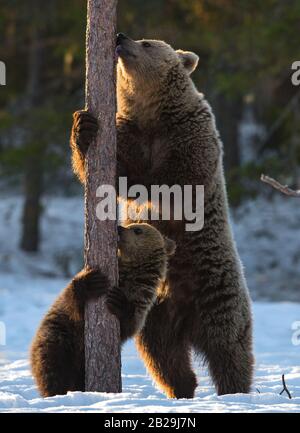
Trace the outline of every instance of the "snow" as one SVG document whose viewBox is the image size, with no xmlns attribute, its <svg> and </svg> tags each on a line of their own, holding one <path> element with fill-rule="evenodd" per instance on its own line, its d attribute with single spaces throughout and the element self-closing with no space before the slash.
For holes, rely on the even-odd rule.
<svg viewBox="0 0 300 433">
<path fill-rule="evenodd" d="M 279 301 L 284 300 L 300 302 L 300 284 L 299 280 L 300 258 L 300 238 L 299 234 L 300 224 L 300 209 L 299 200 L 276 193 L 272 201 L 262 197 L 252 201 L 247 202 L 233 213 L 233 227 L 238 247 L 244 266 L 248 285 L 253 299 L 273 300 Z"/>
<path fill-rule="evenodd" d="M 39 275 L 49 277 L 71 277 L 82 265 L 83 220 L 83 199 L 78 197 L 71 198 L 59 197 L 45 198 L 43 202 L 43 212 L 41 232 L 42 238 L 40 254 L 30 253 L 25 254 L 18 249 L 21 230 L 21 224 L 22 198 L 14 196 L 12 197 L 1 197 L 0 202 L 0 219 L 3 223 L 0 229 L 0 272 L 7 273 L 13 276 L 18 275 L 25 275 L 32 277 L 32 275 Z"/>
<path fill-rule="evenodd" d="M 0 346 L 0 412 L 208 412 L 300 412 L 300 325 L 300 303 L 283 301 L 299 299 L 299 287 L 296 276 L 299 265 L 299 225 L 300 207 L 296 201 L 279 196 L 271 203 L 262 198 L 248 203 L 234 213 L 234 229 L 238 246 L 242 256 L 251 292 L 254 298 L 255 350 L 256 362 L 255 379 L 252 392 L 248 395 L 239 394 L 217 397 L 206 368 L 194 361 L 199 383 L 195 398 L 191 400 L 168 400 L 153 384 L 135 350 L 132 340 L 124 346 L 122 354 L 123 394 L 88 393 L 74 392 L 45 399 L 39 396 L 30 372 L 28 360 L 28 348 L 41 318 L 71 275 L 78 271 L 82 265 L 81 245 L 83 228 L 81 199 L 57 197 L 45 200 L 42 233 L 42 251 L 38 254 L 24 254 L 18 250 L 20 212 L 22 203 L 18 197 L 3 197 L 0 202 L 0 217 L 3 223 L 0 228 L 0 301 Z M 279 395 L 282 389 L 281 374 L 283 374 L 292 397 L 291 401 L 286 393 Z"/>
<path fill-rule="evenodd" d="M 154 387 L 135 351 L 134 345 L 131 341 L 125 345 L 122 356 L 123 368 L 122 378 L 123 382 L 123 394 L 92 393 L 70 392 L 64 396 L 57 396 L 44 399 L 39 396 L 30 373 L 29 365 L 27 360 L 5 361 L 0 368 L 0 412 L 99 412 L 250 412 L 300 412 L 300 346 L 294 346 L 291 341 L 292 335 L 291 324 L 300 317 L 300 305 L 291 303 L 255 303 L 254 307 L 255 321 L 255 339 L 256 367 L 255 380 L 252 393 L 248 395 L 238 394 L 218 397 L 215 392 L 208 376 L 207 370 L 194 362 L 197 369 L 199 381 L 196 396 L 193 400 L 182 400 L 176 401 L 166 399 L 162 393 Z M 20 343 L 20 334 L 28 330 L 20 323 L 21 315 L 20 313 L 8 340 L 8 345 L 12 348 L 15 355 Z M 284 372 L 289 391 L 293 394 L 291 401 L 286 394 L 279 396 L 282 389 L 281 376 Z M 24 292 L 23 300 L 24 320 L 29 302 Z M 29 336 L 34 333 L 37 316 L 33 318 Z M 46 301 L 40 309 L 41 313 L 47 308 Z M 26 336 L 26 342 L 30 339 Z"/>
</svg>

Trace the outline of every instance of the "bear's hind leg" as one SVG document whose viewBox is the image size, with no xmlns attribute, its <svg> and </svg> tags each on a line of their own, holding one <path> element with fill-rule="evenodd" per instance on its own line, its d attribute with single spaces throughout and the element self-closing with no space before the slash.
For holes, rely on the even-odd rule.
<svg viewBox="0 0 300 433">
<path fill-rule="evenodd" d="M 215 385 L 218 395 L 241 393 L 249 393 L 251 389 L 253 364 L 252 354 L 249 353 L 239 344 L 230 350 L 230 347 L 225 349 L 224 348 L 213 351 L 207 354 L 209 365 L 209 369 Z"/>
<path fill-rule="evenodd" d="M 209 370 L 218 394 L 219 395 L 239 393 L 250 393 L 253 375 L 254 358 L 252 352 L 251 330 L 250 327 L 246 327 L 243 337 L 235 341 L 226 341 L 226 337 L 223 335 L 223 341 L 220 341 L 219 338 L 210 341 L 203 351 L 208 364 Z"/>
<path fill-rule="evenodd" d="M 36 336 L 31 349 L 31 363 L 33 375 L 37 384 L 39 391 L 43 397 L 47 397 L 66 394 L 69 391 L 84 391 L 84 362 L 81 335 L 83 335 L 83 330 L 77 330 L 73 324 L 69 324 L 67 318 L 60 317 L 53 319 L 51 317 L 46 319 Z"/>
<path fill-rule="evenodd" d="M 167 317 L 165 305 L 167 301 L 161 304 L 154 306 L 147 317 L 146 323 L 140 334 L 136 338 L 136 345 L 148 371 L 154 379 L 157 384 L 166 394 L 170 398 L 193 398 L 195 389 L 197 385 L 196 376 L 192 369 L 191 363 L 190 348 L 188 344 L 183 341 L 179 341 L 174 333 L 174 328 L 171 320 Z"/>
</svg>

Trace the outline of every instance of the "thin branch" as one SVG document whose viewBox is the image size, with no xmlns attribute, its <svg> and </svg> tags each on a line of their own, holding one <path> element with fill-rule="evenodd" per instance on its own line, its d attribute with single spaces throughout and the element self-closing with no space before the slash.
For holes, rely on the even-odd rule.
<svg viewBox="0 0 300 433">
<path fill-rule="evenodd" d="M 292 397 L 286 385 L 285 380 L 284 373 L 282 376 L 283 389 L 280 393 L 281 396 L 284 392 L 286 392 L 290 400 L 291 398 L 292 400 Z"/>
<path fill-rule="evenodd" d="M 270 177 L 263 174 L 261 176 L 261 181 L 271 186 L 275 189 L 288 196 L 300 198 L 300 190 L 294 190 L 287 186 L 288 185 L 283 185 L 274 179 Z"/>
</svg>

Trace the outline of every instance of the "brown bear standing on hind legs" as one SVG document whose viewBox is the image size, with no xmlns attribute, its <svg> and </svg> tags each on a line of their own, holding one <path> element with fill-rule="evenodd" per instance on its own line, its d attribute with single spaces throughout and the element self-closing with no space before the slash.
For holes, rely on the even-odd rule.
<svg viewBox="0 0 300 433">
<path fill-rule="evenodd" d="M 163 41 L 153 40 L 135 41 L 120 33 L 117 38 L 117 92 L 118 176 L 127 176 L 128 185 L 141 184 L 149 188 L 152 183 L 160 185 L 204 185 L 205 193 L 204 226 L 201 231 L 185 231 L 185 221 L 152 221 L 162 232 L 177 242 L 176 253 L 170 261 L 165 295 L 151 310 L 147 317 L 145 325 L 137 338 L 137 346 L 149 372 L 169 397 L 184 398 L 193 398 L 197 382 L 191 363 L 191 353 L 192 349 L 206 360 L 218 394 L 237 393 L 248 393 L 251 387 L 253 371 L 251 304 L 240 260 L 232 234 L 230 223 L 222 160 L 222 146 L 215 124 L 215 119 L 210 107 L 203 95 L 197 91 L 190 77 L 198 62 L 198 58 L 193 52 L 176 51 Z M 83 183 L 85 176 L 85 153 L 98 128 L 98 122 L 86 111 L 75 112 L 71 140 L 74 170 Z"/>
</svg>

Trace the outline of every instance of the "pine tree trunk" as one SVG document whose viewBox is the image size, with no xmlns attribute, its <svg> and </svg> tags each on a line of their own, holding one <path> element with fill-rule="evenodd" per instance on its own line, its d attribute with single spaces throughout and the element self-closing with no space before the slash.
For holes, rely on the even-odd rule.
<svg viewBox="0 0 300 433">
<path fill-rule="evenodd" d="M 86 107 L 99 121 L 100 128 L 95 143 L 91 144 L 87 157 L 86 171 L 87 177 L 85 195 L 85 265 L 91 268 L 100 268 L 109 278 L 112 285 L 118 284 L 117 239 L 117 222 L 113 220 L 99 221 L 96 216 L 96 208 L 98 201 L 96 197 L 96 190 L 101 185 L 111 185 L 116 186 L 116 135 L 115 116 L 116 112 L 115 65 L 116 17 L 117 0 L 88 0 L 88 7 L 86 51 Z M 112 392 L 121 392 L 121 365 L 120 332 L 118 320 L 108 312 L 104 304 L 103 298 L 87 302 L 85 313 L 85 391 Z"/>
<path fill-rule="evenodd" d="M 43 191 L 43 172 L 42 163 L 43 151 L 34 153 L 31 149 L 26 156 L 23 184 L 24 188 L 24 203 L 22 217 L 22 232 L 20 242 L 20 248 L 25 251 L 30 252 L 34 252 L 38 251 L 40 239 L 41 200 Z M 42 35 L 34 22 L 31 33 L 30 51 L 28 65 L 28 79 L 26 93 L 26 113 L 42 104 L 41 103 L 41 76 L 42 70 L 43 44 L 41 43 Z M 27 135 L 25 146 L 36 139 L 32 130 Z M 40 13 L 40 9 L 38 5 L 34 11 L 35 16 Z"/>
<path fill-rule="evenodd" d="M 240 153 L 238 135 L 238 128 L 241 117 L 241 113 L 242 105 L 240 99 L 236 98 L 229 99 L 221 95 L 219 95 L 216 102 L 217 121 L 219 126 L 221 135 L 224 145 L 225 150 L 224 155 L 224 160 L 225 170 L 228 171 L 238 168 L 240 165 Z"/>
<path fill-rule="evenodd" d="M 43 175 L 38 158 L 30 157 L 27 162 L 24 177 L 24 192 L 25 196 L 23 209 L 22 222 L 22 234 L 20 244 L 21 249 L 28 252 L 34 252 L 38 251 L 40 240 L 40 219 L 42 207 L 41 202 L 43 187 Z"/>
</svg>

